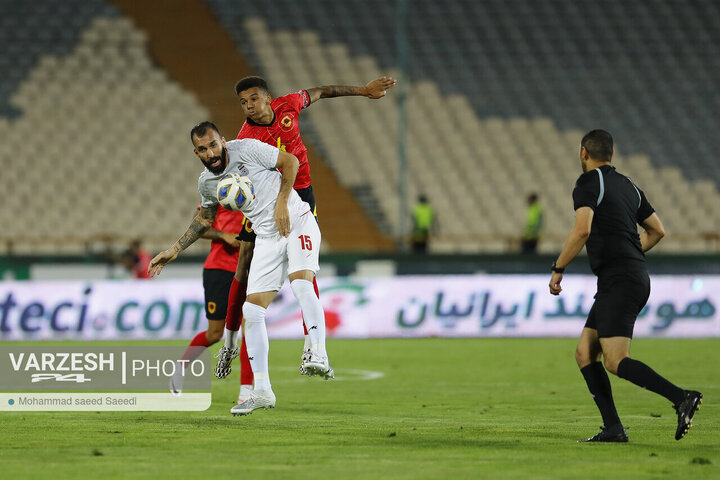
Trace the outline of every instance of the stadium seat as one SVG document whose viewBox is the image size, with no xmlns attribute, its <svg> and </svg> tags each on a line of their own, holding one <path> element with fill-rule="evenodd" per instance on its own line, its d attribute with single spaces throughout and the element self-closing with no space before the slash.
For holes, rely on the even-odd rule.
<svg viewBox="0 0 720 480">
<path fill-rule="evenodd" d="M 82 238 L 96 236 L 124 243 L 131 238 L 148 236 L 160 240 L 147 245 L 153 249 L 164 248 L 186 228 L 199 199 L 195 184 L 186 180 L 196 178 L 201 170 L 187 139 L 187 131 L 197 120 L 209 116 L 192 95 L 182 90 L 153 65 L 146 46 L 147 37 L 111 6 L 99 0 L 69 1 L 68 18 L 58 18 L 47 25 L 33 26 L 20 10 L 10 9 L 17 31 L 35 28 L 62 28 L 63 35 L 52 35 L 35 49 L 37 59 L 9 98 L 9 102 L 22 113 L 12 121 L 17 132 L 40 141 L 29 144 L 21 157 L 30 158 L 43 170 L 51 172 L 42 194 L 21 196 L 22 205 L 2 209 L 0 215 L 6 226 L 0 236 L 0 240 L 19 239 L 13 245 L 13 253 L 77 254 L 86 250 Z M 12 148 L 0 148 L 0 159 L 3 165 L 2 185 L 10 192 L 27 180 L 24 164 Z M 20 210 L 43 213 L 43 222 L 15 221 L 13 212 Z M 32 3 L 56 13 L 57 3 L 43 0 Z M 10 52 L 3 50 L 0 59 L 15 64 Z M 7 132 L 6 120 L 0 116 L 0 125 Z M 25 240 L 29 235 L 36 239 L 31 242 Z"/>
<path fill-rule="evenodd" d="M 490 0 L 486 2 L 415 0 L 408 19 L 409 75 L 404 79 L 408 101 L 408 191 L 428 193 L 441 219 L 440 234 L 450 238 L 480 238 L 489 231 L 504 234 L 508 239 L 487 241 L 487 249 L 508 249 L 521 230 L 526 194 L 540 190 L 548 231 L 566 231 L 572 223 L 570 192 L 579 173 L 578 142 L 585 130 L 604 125 L 616 136 L 616 166 L 647 192 L 669 230 L 698 238 L 720 225 L 720 168 L 713 159 L 720 146 L 715 87 L 720 79 L 720 62 L 711 46 L 718 43 L 720 11 L 712 0 L 696 0 L 690 7 L 674 1 L 648 7 L 644 2 L 549 0 Z M 97 221 L 92 228 L 115 236 L 151 230 L 159 236 L 180 233 L 195 202 L 168 207 L 165 198 L 197 198 L 193 184 L 175 183 L 198 173 L 186 138 L 188 125 L 208 115 L 190 94 L 183 91 L 155 66 L 147 50 L 147 36 L 107 0 L 34 0 L 31 6 L 14 1 L 0 20 L 0 70 L 7 73 L 0 85 L 0 128 L 11 126 L 43 141 L 33 154 L 67 184 L 81 178 L 83 188 L 67 188 L 58 180 L 49 214 L 61 217 L 68 205 L 79 205 L 85 190 L 119 222 Z M 256 71 L 268 77 L 274 95 L 323 84 L 364 82 L 378 75 L 395 73 L 394 4 L 377 0 L 338 2 L 332 0 L 253 2 L 246 0 L 206 0 Z M 371 216 L 390 220 L 394 229 L 400 224 L 395 191 L 398 177 L 396 97 L 394 91 L 385 100 L 370 103 L 350 98 L 311 107 L 303 117 L 303 133 L 326 157 L 343 183 L 376 198 Z M 10 166 L 2 181 L 21 178 L 8 150 L 0 147 L 0 158 Z M 608 36 L 580 27 L 590 16 L 603 17 Z M 134 227 L 116 210 L 137 208 L 151 201 Z M 77 140 L 67 130 L 68 119 L 82 125 L 95 141 Z M 125 147 L 150 130 L 156 133 L 143 150 Z M 112 198 L 154 191 L 157 196 L 133 197 L 118 207 Z M 685 240 L 690 249 L 706 248 L 707 241 Z M 167 183 L 146 172 L 167 169 Z M 456 241 L 457 251 L 468 251 L 468 240 Z M 559 248 L 562 240 L 548 239 L 545 248 Z M 113 175 L 111 184 L 96 181 L 104 174 Z M 442 251 L 452 251 L 453 241 L 443 242 Z M 683 243 L 668 242 L 668 249 L 682 249 Z M 27 208 L 42 209 L 40 201 L 32 200 Z M 49 225 L 42 233 L 53 236 Z"/>
</svg>

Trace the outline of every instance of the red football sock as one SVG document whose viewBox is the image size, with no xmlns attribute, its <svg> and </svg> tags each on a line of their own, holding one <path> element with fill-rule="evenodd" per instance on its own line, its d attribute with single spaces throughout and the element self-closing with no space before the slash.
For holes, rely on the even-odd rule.
<svg viewBox="0 0 720 480">
<path fill-rule="evenodd" d="M 254 380 L 254 376 L 251 365 L 249 359 L 245 339 L 243 335 L 239 356 L 241 364 L 241 368 L 240 385 L 252 385 Z"/>
<path fill-rule="evenodd" d="M 238 282 L 237 279 L 233 278 L 228 297 L 228 305 L 226 317 L 226 329 L 234 331 L 239 331 L 242 319 L 242 307 L 246 299 L 246 294 L 247 284 Z"/>
<path fill-rule="evenodd" d="M 203 347 L 207 348 L 210 345 L 207 339 L 206 331 L 202 331 L 195 336 L 190 343 L 183 356 L 182 359 L 191 361 L 198 357 L 203 351 L 203 349 L 198 347 Z"/>
</svg>

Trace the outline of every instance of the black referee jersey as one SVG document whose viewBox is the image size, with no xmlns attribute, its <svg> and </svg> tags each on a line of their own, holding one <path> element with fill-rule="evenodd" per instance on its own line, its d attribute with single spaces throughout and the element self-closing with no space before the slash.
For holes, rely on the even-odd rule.
<svg viewBox="0 0 720 480">
<path fill-rule="evenodd" d="M 597 275 L 604 271 L 619 269 L 626 269 L 635 265 L 639 268 L 645 268 L 645 258 L 641 245 L 637 225 L 651 215 L 654 211 L 644 194 L 629 178 L 617 172 L 615 168 L 609 165 L 604 165 L 582 174 L 577 181 L 573 192 L 574 210 L 584 206 L 592 208 L 594 212 L 590 235 L 586 244 L 591 270 Z"/>
</svg>

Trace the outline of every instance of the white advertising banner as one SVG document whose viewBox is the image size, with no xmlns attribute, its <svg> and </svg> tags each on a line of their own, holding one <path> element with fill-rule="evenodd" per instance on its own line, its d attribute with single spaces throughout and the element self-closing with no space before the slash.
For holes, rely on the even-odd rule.
<svg viewBox="0 0 720 480">
<path fill-rule="evenodd" d="M 595 276 L 565 275 L 562 293 L 558 298 L 548 293 L 549 275 L 455 275 L 451 276 L 417 276 L 355 279 L 342 277 L 319 279 L 320 295 L 325 311 L 328 336 L 338 338 L 399 337 L 522 337 L 579 336 L 592 303 L 596 287 Z M 81 339 L 90 340 L 189 339 L 196 332 L 206 328 L 202 283 L 198 280 L 141 280 L 72 282 L 0 282 L 0 341 Z M 654 276 L 652 280 L 652 293 L 635 326 L 635 337 L 720 337 L 720 276 Z M 268 330 L 271 338 L 302 338 L 301 313 L 287 283 L 267 312 Z"/>
</svg>

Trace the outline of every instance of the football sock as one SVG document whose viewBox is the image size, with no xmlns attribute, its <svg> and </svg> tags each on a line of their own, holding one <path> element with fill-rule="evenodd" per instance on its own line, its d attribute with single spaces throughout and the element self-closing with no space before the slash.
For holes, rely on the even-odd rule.
<svg viewBox="0 0 720 480">
<path fill-rule="evenodd" d="M 249 385 L 251 389 L 254 380 L 252 368 L 248 358 L 247 347 L 246 341 L 244 335 L 241 342 L 240 351 L 240 362 L 241 366 L 240 379 L 241 386 Z"/>
<path fill-rule="evenodd" d="M 684 390 L 673 384 L 657 373 L 651 368 L 642 362 L 626 357 L 619 363 L 617 372 L 619 377 L 627 380 L 641 387 L 663 396 L 669 400 L 675 405 L 679 404 L 684 398 Z"/>
<path fill-rule="evenodd" d="M 325 330 L 324 313 L 319 299 L 315 293 L 311 282 L 301 279 L 296 279 L 291 282 L 291 287 L 296 298 L 300 306 L 311 343 L 311 350 L 324 356 L 326 355 L 325 342 Z"/>
<path fill-rule="evenodd" d="M 313 288 L 316 295 L 319 299 L 319 289 L 317 283 L 317 277 L 313 277 L 313 282 L 312 280 L 313 286 Z"/>
<path fill-rule="evenodd" d="M 190 343 L 188 347 L 184 353 L 182 360 L 187 360 L 191 361 L 201 355 L 205 348 L 210 346 L 206 336 L 206 331 L 202 331 L 195 336 Z"/>
<path fill-rule="evenodd" d="M 225 341 L 224 346 L 227 348 L 235 348 L 238 344 L 239 330 L 232 330 L 225 328 Z"/>
<path fill-rule="evenodd" d="M 238 398 L 242 398 L 246 399 L 249 397 L 250 393 L 253 389 L 252 385 L 248 385 L 242 384 L 239 393 Z"/>
<path fill-rule="evenodd" d="M 228 308 L 226 316 L 226 329 L 225 346 L 229 348 L 234 348 L 238 343 L 237 337 L 242 323 L 242 307 L 246 300 L 247 284 L 244 282 L 239 282 L 234 277 L 233 279 L 228 297 Z"/>
<path fill-rule="evenodd" d="M 228 305 L 226 317 L 226 331 L 236 331 L 240 329 L 242 318 L 242 307 L 246 299 L 246 293 L 247 287 L 246 283 L 237 282 L 237 279 L 233 278 L 228 296 Z M 228 344 L 228 337 L 226 337 L 225 344 L 226 347 L 230 347 L 237 344 Z"/>
<path fill-rule="evenodd" d="M 311 349 L 311 342 L 305 322 L 303 322 L 303 327 L 305 339 L 305 343 L 303 351 L 306 351 Z M 319 289 L 317 285 L 317 277 L 313 277 L 313 285 L 314 291 L 317 297 L 319 298 Z"/>
<path fill-rule="evenodd" d="M 611 427 L 622 424 L 620 420 L 615 407 L 612 395 L 611 384 L 608 375 L 600 362 L 595 362 L 584 367 L 580 370 L 585 380 L 589 390 L 601 414 L 605 427 Z"/>
<path fill-rule="evenodd" d="M 254 376 L 256 390 L 270 389 L 271 385 L 268 372 L 268 365 L 269 343 L 265 321 L 266 309 L 257 305 L 246 302 L 243 307 L 243 311 L 245 324 L 245 333 L 244 337 L 246 341 L 249 361 L 251 365 Z"/>
</svg>

